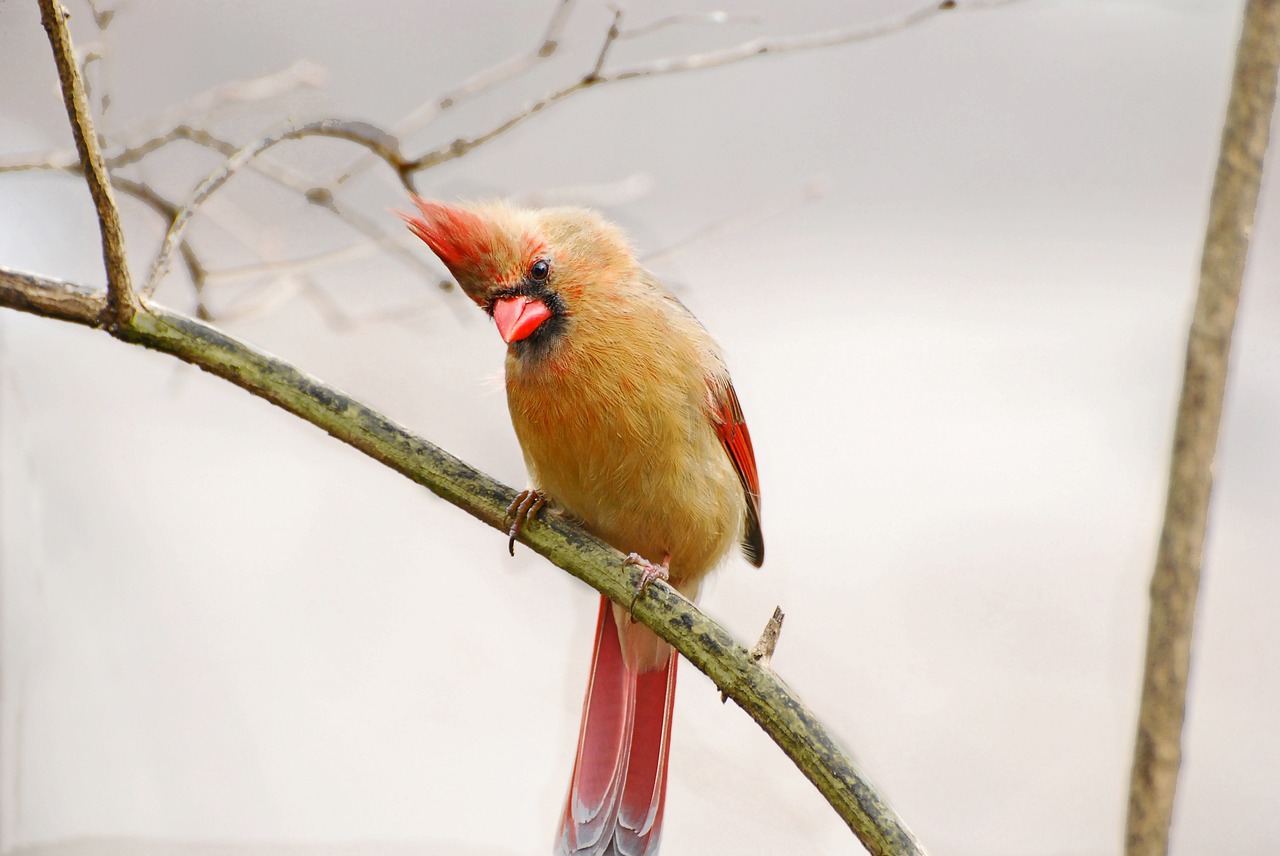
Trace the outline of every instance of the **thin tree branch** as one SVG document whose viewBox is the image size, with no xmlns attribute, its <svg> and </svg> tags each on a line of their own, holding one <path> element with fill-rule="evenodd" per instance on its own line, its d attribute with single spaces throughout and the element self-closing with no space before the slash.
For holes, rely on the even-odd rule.
<svg viewBox="0 0 1280 856">
<path fill-rule="evenodd" d="M 167 270 L 174 251 L 196 210 L 206 199 L 236 173 L 268 149 L 283 141 L 312 136 L 338 138 L 363 145 L 399 171 L 404 176 L 404 160 L 399 153 L 398 142 L 392 137 L 374 126 L 365 123 L 334 120 L 324 120 L 301 125 L 290 126 L 246 145 L 229 158 L 221 168 L 210 175 L 197 187 L 190 198 L 181 208 L 171 224 L 142 289 L 143 297 L 150 297 Z M 406 187 L 413 188 L 406 181 Z"/>
<path fill-rule="evenodd" d="M 694 24 L 722 25 L 732 23 L 760 24 L 762 20 L 760 15 L 731 13 L 723 11 L 714 11 L 706 13 L 688 13 L 676 14 L 657 19 L 647 24 L 622 30 L 617 37 L 622 40 L 641 38 L 663 29 L 676 26 Z"/>
<path fill-rule="evenodd" d="M 399 138 L 404 138 L 429 124 L 454 107 L 526 72 L 540 61 L 553 56 L 558 50 L 562 33 L 575 0 L 557 0 L 543 37 L 533 49 L 512 57 L 472 75 L 455 88 L 419 105 L 393 127 L 392 133 Z M 376 157 L 367 153 L 355 160 L 324 188 L 332 192 L 376 162 Z"/>
<path fill-rule="evenodd" d="M 111 179 L 113 186 L 125 194 L 143 203 L 170 223 L 179 215 L 178 206 L 166 199 L 145 183 L 131 180 L 114 174 Z M 213 318 L 204 299 L 204 293 L 209 277 L 209 273 L 188 240 L 181 240 L 178 245 L 178 249 L 188 273 L 196 298 L 196 315 L 200 320 L 209 321 Z"/>
<path fill-rule="evenodd" d="M 94 129 L 81 74 L 65 21 L 67 13 L 56 0 L 39 0 L 42 23 L 50 42 L 59 74 L 60 86 L 79 155 L 99 220 L 108 291 L 103 320 L 110 326 L 127 324 L 136 309 L 137 301 L 133 291 L 125 255 L 124 238 L 117 207 Z"/>
<path fill-rule="evenodd" d="M 366 240 L 331 250 L 302 257 L 249 264 L 212 270 L 207 273 L 207 281 L 218 284 L 267 277 L 279 277 L 303 273 L 315 269 L 369 257 L 385 250 L 390 240 L 390 235 L 384 240 Z"/>
<path fill-rule="evenodd" d="M 157 306 L 142 306 L 126 326 L 110 331 L 119 339 L 169 354 L 227 380 L 291 412 L 423 486 L 500 532 L 506 532 L 504 517 L 514 491 L 332 387 L 286 363 L 197 320 Z M 671 644 L 747 712 L 809 778 L 873 856 L 917 856 L 923 848 L 846 753 L 805 704 L 727 632 L 669 586 L 655 582 L 635 603 L 635 617 Z M 521 529 L 520 541 L 621 605 L 631 602 L 642 572 L 624 568 L 622 555 L 567 519 L 550 514 Z M 103 303 L 100 292 L 0 267 L 0 305 L 93 326 Z"/>
<path fill-rule="evenodd" d="M 598 53 L 596 61 L 592 69 L 587 75 L 587 79 L 595 79 L 600 76 L 612 45 L 619 37 L 621 31 L 620 26 L 623 16 L 622 8 L 614 8 L 613 18 L 602 45 Z"/>
<path fill-rule="evenodd" d="M 149 299 L 166 271 L 176 246 L 189 260 L 190 248 L 178 241 L 200 203 L 245 164 L 334 214 L 358 232 L 390 249 L 399 261 L 439 283 L 448 284 L 394 238 L 364 218 L 339 207 L 330 187 L 312 184 L 286 170 L 257 160 L 259 154 L 282 140 L 311 136 L 332 136 L 355 142 L 368 149 L 368 157 L 389 164 L 405 187 L 416 192 L 416 174 L 463 155 L 487 143 L 555 103 L 592 86 L 629 79 L 712 67 L 767 54 L 824 47 L 873 38 L 915 25 L 958 4 L 947 0 L 870 27 L 859 27 L 781 39 L 759 39 L 722 51 L 660 60 L 605 74 L 603 69 L 612 45 L 620 38 L 633 37 L 689 20 L 724 23 L 732 17 L 719 13 L 697 16 L 672 16 L 633 31 L 620 30 L 621 13 L 616 11 L 593 66 L 582 78 L 526 108 L 479 137 L 458 140 L 411 160 L 402 155 L 397 137 L 366 123 L 324 120 L 270 134 L 239 149 L 185 120 L 161 133 L 113 151 L 106 160 L 107 166 L 124 167 L 175 141 L 186 140 L 219 152 L 231 159 L 219 171 L 209 176 L 182 207 L 164 200 L 178 210 L 140 294 Z M 434 103 L 439 111 L 525 70 L 533 62 L 554 53 L 573 0 L 558 0 L 542 41 L 535 50 L 480 75 Z M 222 86 L 189 103 L 209 110 L 226 101 L 263 99 L 314 81 L 318 73 L 312 64 L 297 63 L 282 72 Z M 0 172 L 34 169 L 83 169 L 68 152 L 34 160 L 23 158 L 0 161 Z M 980 8 L 1015 0 L 974 0 L 962 8 Z"/>
<path fill-rule="evenodd" d="M 813 179 L 801 186 L 799 193 L 788 199 L 781 198 L 760 203 L 730 217 L 713 223 L 673 244 L 644 257 L 643 262 L 648 265 L 680 255 L 695 247 L 711 242 L 797 207 L 821 199 L 825 194 L 826 190 L 821 180 Z"/>
<path fill-rule="evenodd" d="M 459 158 L 497 138 L 541 112 L 588 88 L 647 77 L 709 69 L 768 55 L 826 48 L 874 39 L 916 26 L 943 12 L 987 8 L 1007 4 L 1018 0 L 982 0 L 961 4 L 952 0 L 934 1 L 913 11 L 873 25 L 864 25 L 785 38 L 759 38 L 722 50 L 660 59 L 609 72 L 603 71 L 604 62 L 610 49 L 622 34 L 618 27 L 618 13 L 606 32 L 595 66 L 581 78 L 539 99 L 521 111 L 510 116 L 488 131 L 471 138 L 460 138 L 421 155 L 406 164 L 405 169 L 411 175 Z"/>
<path fill-rule="evenodd" d="M 1176 421 L 1165 515 L 1153 576 L 1144 677 L 1129 797 L 1125 847 L 1126 856 L 1163 856 L 1167 851 L 1179 768 L 1195 610 L 1212 485 L 1212 471 L 1227 379 L 1230 345 L 1259 191 L 1280 66 L 1280 0 L 1249 0 L 1246 7 L 1210 205 L 1196 304 L 1188 338 L 1185 372 Z"/>
<path fill-rule="evenodd" d="M 285 68 L 255 77 L 224 82 L 170 107 L 162 113 L 134 126 L 149 129 L 139 132 L 147 136 L 160 136 L 165 128 L 178 124 L 196 122 L 229 105 L 256 104 L 290 95 L 304 88 L 319 89 L 328 81 L 328 71 L 314 61 L 299 58 Z"/>
</svg>

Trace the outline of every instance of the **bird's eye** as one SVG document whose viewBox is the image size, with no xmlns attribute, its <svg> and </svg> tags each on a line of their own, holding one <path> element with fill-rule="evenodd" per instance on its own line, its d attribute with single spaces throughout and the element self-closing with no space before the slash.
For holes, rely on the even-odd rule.
<svg viewBox="0 0 1280 856">
<path fill-rule="evenodd" d="M 530 275 L 533 280 L 540 282 L 544 281 L 548 278 L 550 271 L 550 263 L 545 259 L 539 259 L 530 267 Z"/>
</svg>

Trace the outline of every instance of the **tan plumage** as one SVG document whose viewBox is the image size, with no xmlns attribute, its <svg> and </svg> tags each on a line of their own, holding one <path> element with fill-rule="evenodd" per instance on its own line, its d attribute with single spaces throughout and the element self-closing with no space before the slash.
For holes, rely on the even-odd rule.
<svg viewBox="0 0 1280 856">
<path fill-rule="evenodd" d="M 715 345 L 702 327 L 644 271 L 622 269 L 620 279 L 606 283 L 610 298 L 573 300 L 564 340 L 538 361 L 523 360 L 514 351 L 507 355 L 506 387 L 512 420 L 533 483 L 615 548 L 658 560 L 669 552 L 671 582 L 692 598 L 700 580 L 739 539 L 746 511 L 741 483 L 716 434 L 710 415 L 708 381 L 722 385 L 728 377 Z"/>
<path fill-rule="evenodd" d="M 507 342 L 506 387 L 510 412 L 533 488 L 615 548 L 657 562 L 667 556 L 670 583 L 695 598 L 701 581 L 738 542 L 757 566 L 764 557 L 759 525 L 759 484 L 750 440 L 719 347 L 693 315 L 640 264 L 619 230 L 592 212 L 579 209 L 520 210 L 497 204 L 455 208 L 415 199 L 422 216 L 405 218 L 455 275 L 464 291 L 493 317 Z M 632 624 L 623 608 L 602 606 L 592 678 L 584 711 L 583 731 L 561 841 L 563 852 L 655 852 L 663 804 L 675 661 L 669 647 L 641 625 Z"/>
</svg>

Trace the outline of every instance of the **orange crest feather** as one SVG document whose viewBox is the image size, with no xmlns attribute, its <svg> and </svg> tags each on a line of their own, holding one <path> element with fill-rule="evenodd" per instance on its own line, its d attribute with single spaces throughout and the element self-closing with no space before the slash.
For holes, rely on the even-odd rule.
<svg viewBox="0 0 1280 856">
<path fill-rule="evenodd" d="M 486 219 L 471 211 L 426 200 L 413 195 L 412 200 L 421 213 L 421 217 L 398 212 L 411 231 L 427 244 L 466 289 L 469 279 L 493 278 L 498 272 L 493 269 L 494 236 L 493 227 Z"/>
</svg>

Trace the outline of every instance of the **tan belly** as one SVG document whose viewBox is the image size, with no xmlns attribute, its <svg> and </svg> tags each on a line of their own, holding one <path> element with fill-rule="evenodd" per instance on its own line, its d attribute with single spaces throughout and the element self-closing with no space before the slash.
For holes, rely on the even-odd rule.
<svg viewBox="0 0 1280 856">
<path fill-rule="evenodd" d="M 507 379 L 512 419 L 534 485 L 605 541 L 624 553 L 635 552 L 657 564 L 669 553 L 672 584 L 691 597 L 696 595 L 698 581 L 739 541 L 746 511 L 741 483 L 693 389 L 670 388 L 660 401 L 646 405 L 628 395 L 625 382 L 599 396 L 578 388 L 533 390 Z"/>
</svg>

